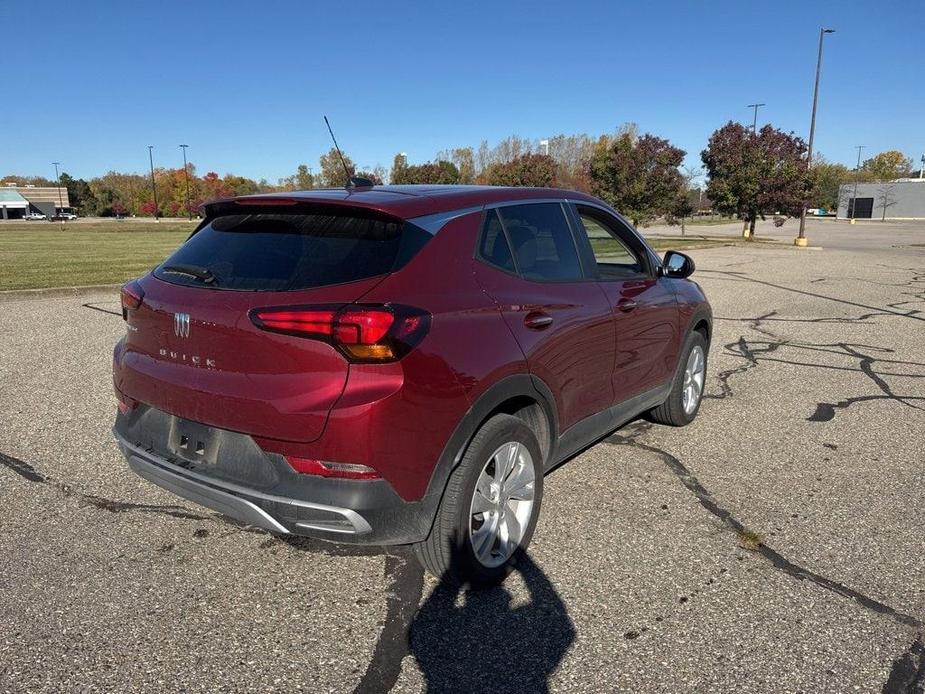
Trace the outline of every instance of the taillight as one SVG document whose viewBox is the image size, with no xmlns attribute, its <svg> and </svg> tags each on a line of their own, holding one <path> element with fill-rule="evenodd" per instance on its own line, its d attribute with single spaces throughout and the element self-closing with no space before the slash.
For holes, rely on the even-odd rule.
<svg viewBox="0 0 925 694">
<path fill-rule="evenodd" d="M 307 474 L 333 478 L 352 479 L 377 479 L 381 477 L 376 470 L 366 465 L 349 463 L 340 463 L 288 456 L 286 456 L 286 460 L 293 469 L 302 474 Z"/>
<path fill-rule="evenodd" d="M 130 309 L 137 309 L 142 303 L 144 296 L 144 292 L 141 286 L 135 279 L 122 286 L 120 293 L 123 319 L 127 320 L 127 311 Z"/>
<path fill-rule="evenodd" d="M 321 306 L 279 307 L 255 309 L 250 312 L 251 321 L 262 330 L 329 342 L 339 348 L 350 360 L 360 362 L 385 362 L 398 360 L 419 343 L 426 333 L 430 324 L 430 315 L 421 310 L 399 305 L 370 306 L 350 305 L 342 308 Z"/>
</svg>

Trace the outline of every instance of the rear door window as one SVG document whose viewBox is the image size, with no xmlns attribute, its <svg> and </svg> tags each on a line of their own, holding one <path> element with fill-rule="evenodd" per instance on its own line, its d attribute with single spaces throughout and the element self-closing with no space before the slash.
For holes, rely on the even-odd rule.
<svg viewBox="0 0 925 694">
<path fill-rule="evenodd" d="M 427 232 L 409 223 L 370 214 L 337 211 L 328 213 L 294 213 L 260 212 L 219 216 L 210 221 L 154 271 L 155 276 L 167 282 L 231 290 L 284 291 L 305 289 L 349 282 L 385 274 L 395 270 L 409 260 L 431 236 Z"/>
<path fill-rule="evenodd" d="M 486 215 L 479 247 L 479 256 L 488 263 L 509 272 L 515 272 L 513 256 L 502 226 L 500 219 L 496 210 L 489 210 Z"/>
<path fill-rule="evenodd" d="M 511 250 L 517 272 L 526 279 L 538 281 L 580 281 L 583 276 L 574 239 L 562 206 L 558 203 L 537 203 L 500 207 L 497 211 Z"/>
</svg>

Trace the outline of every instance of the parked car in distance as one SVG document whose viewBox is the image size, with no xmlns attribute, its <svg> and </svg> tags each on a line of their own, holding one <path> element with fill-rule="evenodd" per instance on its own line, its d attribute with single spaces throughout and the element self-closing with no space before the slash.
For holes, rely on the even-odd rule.
<svg viewBox="0 0 925 694">
<path fill-rule="evenodd" d="M 41 213 L 33 212 L 24 215 L 22 220 L 28 221 L 32 221 L 47 220 L 47 215 Z"/>
<path fill-rule="evenodd" d="M 66 221 L 75 220 L 79 217 L 75 214 L 70 212 L 61 212 L 54 215 L 51 219 L 54 221 Z"/>
<path fill-rule="evenodd" d="M 126 334 L 113 349 L 114 385 L 119 404 L 113 434 L 133 471 L 175 494 L 267 531 L 369 545 L 410 544 L 427 570 L 457 585 L 484 586 L 501 582 L 531 540 L 542 505 L 544 474 L 640 414 L 674 427 L 691 423 L 700 408 L 712 328 L 712 311 L 700 287 L 689 278 L 695 263 L 684 254 L 669 251 L 662 260 L 619 214 L 592 196 L 566 190 L 464 186 L 370 186 L 241 197 L 207 203 L 204 219 L 184 245 L 153 271 L 121 288 Z"/>
</svg>

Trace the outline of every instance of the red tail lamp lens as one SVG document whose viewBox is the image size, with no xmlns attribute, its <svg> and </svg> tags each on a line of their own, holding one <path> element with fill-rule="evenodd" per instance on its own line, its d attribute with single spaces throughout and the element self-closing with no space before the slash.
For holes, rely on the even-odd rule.
<svg viewBox="0 0 925 694">
<path fill-rule="evenodd" d="M 133 280 L 122 286 L 120 293 L 121 303 L 123 311 L 123 318 L 127 317 L 126 311 L 129 309 L 137 309 L 142 303 L 144 296 L 144 292 L 140 285 L 137 281 Z"/>
<path fill-rule="evenodd" d="M 430 315 L 424 311 L 404 306 L 393 305 L 383 306 L 365 306 L 352 305 L 345 307 L 280 307 L 257 309 L 251 312 L 251 318 L 256 326 L 267 331 L 326 341 L 336 346 L 352 361 L 367 362 L 383 362 L 398 360 L 417 345 L 426 333 L 430 324 Z"/>
<path fill-rule="evenodd" d="M 382 478 L 376 470 L 366 465 L 347 463 L 339 463 L 287 456 L 286 459 L 290 466 L 299 473 L 334 478 L 363 480 Z"/>
<path fill-rule="evenodd" d="M 307 337 L 320 336 L 332 336 L 334 329 L 334 318 L 336 314 L 336 310 L 278 310 L 273 309 L 258 311 L 254 316 L 259 321 L 258 326 L 271 331 L 298 335 Z"/>
</svg>

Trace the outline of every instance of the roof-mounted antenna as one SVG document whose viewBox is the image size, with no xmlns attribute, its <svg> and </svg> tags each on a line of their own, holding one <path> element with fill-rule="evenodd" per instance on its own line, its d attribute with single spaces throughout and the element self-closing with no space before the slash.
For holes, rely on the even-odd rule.
<svg viewBox="0 0 925 694">
<path fill-rule="evenodd" d="M 325 114 L 323 117 L 330 134 L 336 150 L 341 161 L 347 177 L 347 183 L 345 187 L 349 189 L 360 187 L 373 187 L 373 182 L 365 178 L 352 176 L 336 140 L 329 122 Z"/>
</svg>

